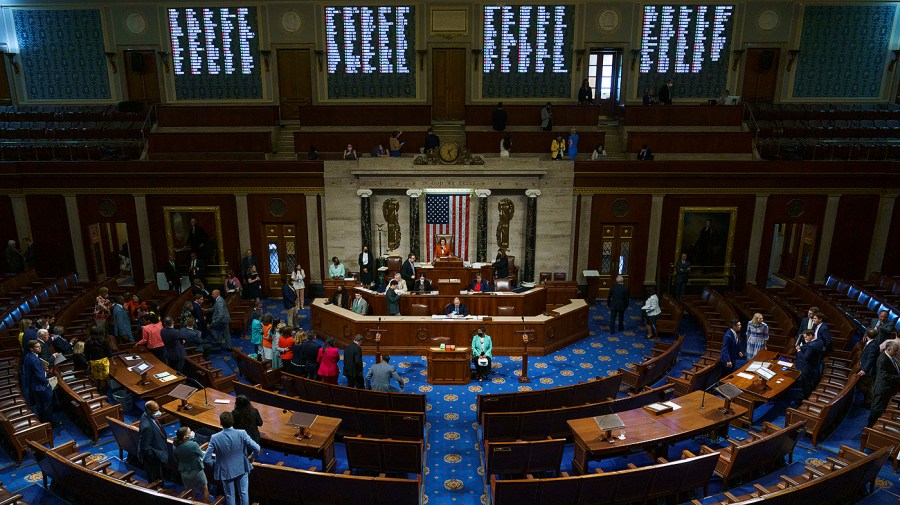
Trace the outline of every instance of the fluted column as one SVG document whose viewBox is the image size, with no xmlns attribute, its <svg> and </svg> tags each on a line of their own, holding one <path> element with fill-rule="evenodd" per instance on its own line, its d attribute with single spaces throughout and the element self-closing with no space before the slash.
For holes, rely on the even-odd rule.
<svg viewBox="0 0 900 505">
<path fill-rule="evenodd" d="M 360 229 L 361 245 L 369 245 L 371 251 L 371 215 L 370 198 L 372 194 L 372 190 L 368 189 L 357 190 L 357 194 L 360 198 Z"/>
<path fill-rule="evenodd" d="M 478 199 L 477 220 L 476 249 L 476 262 L 487 262 L 487 240 L 488 226 L 487 222 L 488 212 L 488 203 L 487 198 L 492 192 L 488 189 L 476 189 L 475 193 Z"/>
<path fill-rule="evenodd" d="M 419 200 L 423 190 L 412 189 L 405 191 L 409 198 L 409 236 L 410 246 L 409 253 L 415 255 L 420 261 L 424 261 L 424 256 L 420 254 L 420 230 L 419 207 Z"/>
<path fill-rule="evenodd" d="M 541 196 L 541 191 L 537 189 L 529 189 L 525 193 L 528 198 L 526 213 L 525 254 L 525 260 L 523 278 L 521 284 L 526 287 L 530 287 L 534 286 L 535 270 L 536 244 L 537 214 L 537 197 Z"/>
</svg>

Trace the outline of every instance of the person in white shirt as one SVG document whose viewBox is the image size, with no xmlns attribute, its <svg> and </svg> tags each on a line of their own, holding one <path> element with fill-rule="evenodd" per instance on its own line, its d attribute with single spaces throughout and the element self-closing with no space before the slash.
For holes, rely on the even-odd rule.
<svg viewBox="0 0 900 505">
<path fill-rule="evenodd" d="M 591 154 L 591 160 L 595 161 L 600 160 L 607 160 L 607 154 L 603 145 L 599 144 Z"/>
<path fill-rule="evenodd" d="M 297 264 L 291 275 L 291 285 L 295 292 L 297 300 L 296 302 L 297 308 L 301 310 L 304 309 L 305 273 L 301 265 Z"/>
<path fill-rule="evenodd" d="M 659 299 L 653 286 L 647 286 L 647 293 L 648 297 L 641 309 L 644 318 L 646 329 L 646 339 L 653 339 L 658 338 L 656 327 L 656 322 L 658 317 L 662 312 L 659 305 Z"/>
</svg>

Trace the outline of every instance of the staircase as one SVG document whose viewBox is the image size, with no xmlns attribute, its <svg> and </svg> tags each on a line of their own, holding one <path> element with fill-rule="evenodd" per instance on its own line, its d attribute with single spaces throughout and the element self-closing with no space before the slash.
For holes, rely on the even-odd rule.
<svg viewBox="0 0 900 505">
<path fill-rule="evenodd" d="M 441 142 L 454 142 L 461 147 L 466 145 L 465 123 L 462 119 L 457 121 L 435 121 L 432 126 L 435 134 L 440 137 Z"/>
<path fill-rule="evenodd" d="M 275 133 L 276 142 L 275 143 L 275 154 L 272 155 L 271 159 L 280 161 L 289 160 L 294 160 L 298 159 L 295 153 L 294 138 L 294 132 L 300 130 L 300 126 L 293 126 L 289 125 L 278 129 Z M 305 156 L 300 159 L 306 159 Z"/>
<path fill-rule="evenodd" d="M 624 152 L 625 146 L 623 142 L 623 137 L 621 133 L 621 129 L 618 123 L 615 119 L 605 119 L 601 117 L 598 123 L 598 131 L 603 131 L 605 134 L 605 149 L 607 153 L 608 160 L 625 160 L 629 159 L 626 152 Z M 587 152 L 592 152 L 596 146 L 585 146 Z"/>
</svg>

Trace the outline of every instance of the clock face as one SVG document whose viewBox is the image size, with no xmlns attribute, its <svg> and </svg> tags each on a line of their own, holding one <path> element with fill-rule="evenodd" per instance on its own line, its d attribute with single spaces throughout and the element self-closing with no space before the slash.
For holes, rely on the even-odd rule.
<svg viewBox="0 0 900 505">
<path fill-rule="evenodd" d="M 459 156 L 460 152 L 459 146 L 454 142 L 443 142 L 438 149 L 438 157 L 442 163 L 450 164 L 455 163 Z"/>
</svg>

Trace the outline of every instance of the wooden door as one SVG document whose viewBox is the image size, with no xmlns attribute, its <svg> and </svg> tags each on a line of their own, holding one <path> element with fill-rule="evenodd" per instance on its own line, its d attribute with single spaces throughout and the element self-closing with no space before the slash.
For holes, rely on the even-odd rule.
<svg viewBox="0 0 900 505">
<path fill-rule="evenodd" d="M 611 287 L 616 282 L 616 278 L 619 274 L 624 278 L 627 286 L 630 273 L 634 228 L 634 224 L 603 224 L 602 229 L 599 263 L 597 269 L 600 275 L 599 280 L 599 288 L 597 294 L 598 299 L 605 300 Z"/>
<path fill-rule="evenodd" d="M 813 280 L 814 276 L 815 243 L 817 236 L 817 226 L 808 224 L 800 225 L 800 239 L 797 254 L 795 277 L 799 282 L 806 284 L 811 284 Z"/>
<path fill-rule="evenodd" d="M 620 99 L 623 60 L 621 48 L 608 48 L 606 49 L 594 49 L 589 53 L 587 64 L 588 72 L 587 79 L 593 91 L 593 97 L 601 115 L 606 116 L 615 116 Z M 581 88 L 581 81 L 577 86 Z"/>
<path fill-rule="evenodd" d="M 272 223 L 263 225 L 263 237 L 264 251 L 263 256 L 260 260 L 259 270 L 263 292 L 267 297 L 280 297 L 284 277 L 291 274 L 297 261 L 297 239 L 296 235 L 297 227 L 295 223 Z"/>
<path fill-rule="evenodd" d="M 300 107 L 311 103 L 312 95 L 312 78 L 310 55 L 309 49 L 277 49 L 277 63 L 280 115 L 281 119 L 288 120 L 300 120 Z"/>
<path fill-rule="evenodd" d="M 743 84 L 740 93 L 743 101 L 766 101 L 770 102 L 774 100 L 778 73 L 779 55 L 779 48 L 754 48 L 747 50 L 745 61 L 745 68 Z"/>
<path fill-rule="evenodd" d="M 0 83 L 0 105 L 12 105 L 12 91 L 10 85 L 10 75 L 8 71 L 7 62 L 7 58 L 0 58 Z"/>
<path fill-rule="evenodd" d="M 466 70 L 466 56 L 465 49 L 459 48 L 434 48 L 432 52 L 432 81 L 433 85 L 432 94 L 433 103 L 432 118 L 436 120 L 457 120 L 465 118 Z"/>
<path fill-rule="evenodd" d="M 123 62 L 119 67 L 124 70 L 126 88 L 129 100 L 141 101 L 152 103 L 159 103 L 161 98 L 160 84 L 158 72 L 157 60 L 155 52 L 151 50 L 124 50 L 123 55 Z"/>
</svg>

